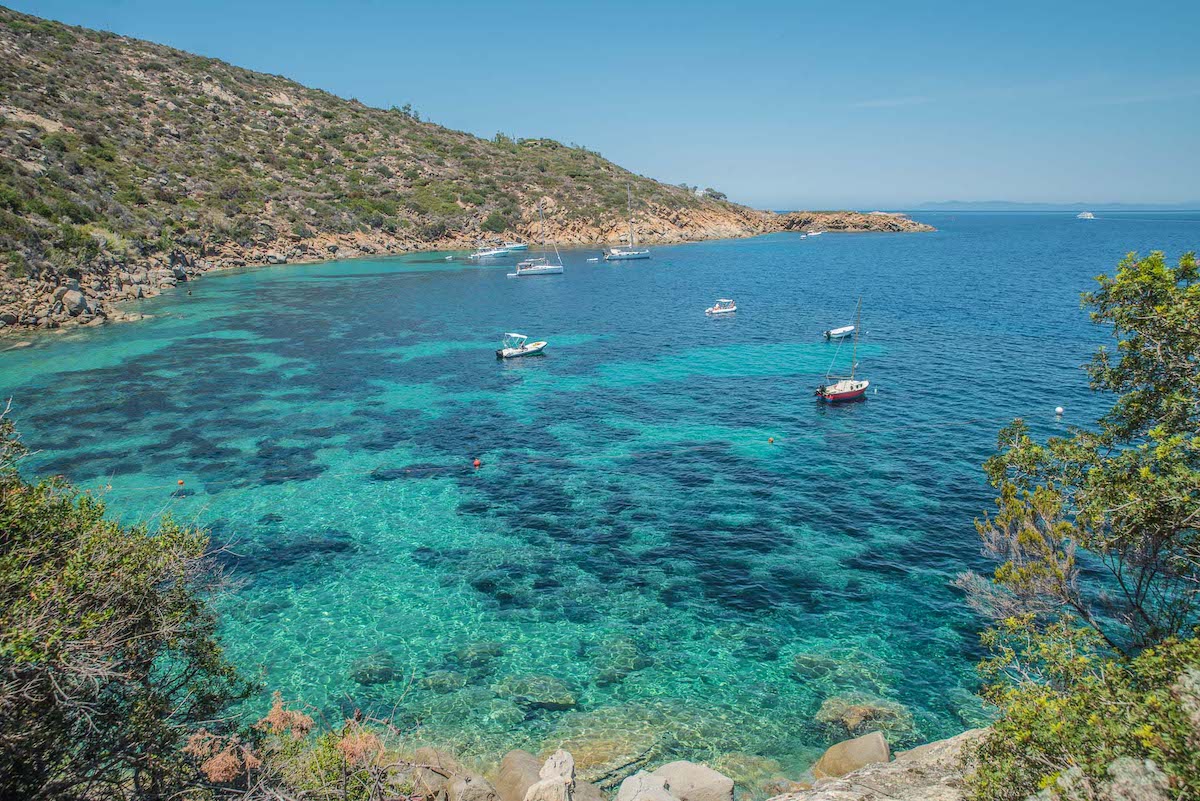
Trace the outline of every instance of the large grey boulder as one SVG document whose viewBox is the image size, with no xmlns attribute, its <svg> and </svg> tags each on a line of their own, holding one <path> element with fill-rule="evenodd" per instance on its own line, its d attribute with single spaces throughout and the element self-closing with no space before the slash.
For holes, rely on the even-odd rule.
<svg viewBox="0 0 1200 801">
<path fill-rule="evenodd" d="M 666 779 L 643 771 L 640 771 L 622 781 L 615 801 L 679 801 L 671 792 Z"/>
<path fill-rule="evenodd" d="M 461 773 L 454 776 L 445 788 L 447 801 L 499 801 L 499 796 L 494 786 L 483 777 L 473 773 Z"/>
<path fill-rule="evenodd" d="M 529 788 L 540 780 L 539 773 L 541 766 L 540 760 L 530 752 L 522 750 L 514 750 L 507 753 L 501 760 L 495 783 L 501 801 L 523 801 Z"/>
<path fill-rule="evenodd" d="M 687 761 L 676 761 L 653 770 L 652 775 L 665 779 L 671 794 L 682 801 L 733 801 L 734 791 L 734 783 L 732 779 L 707 766 Z"/>
<path fill-rule="evenodd" d="M 61 301 L 65 310 L 72 316 L 77 316 L 87 311 L 88 307 L 87 301 L 84 295 L 78 290 L 68 290 L 62 296 Z"/>
<path fill-rule="evenodd" d="M 963 750 L 970 743 L 986 733 L 982 728 L 965 732 L 953 738 L 932 743 L 901 753 L 892 762 L 876 762 L 840 778 L 821 779 L 812 788 L 800 789 L 775 796 L 770 801 L 899 801 L 963 801 L 963 774 L 971 766 L 963 762 L 970 750 Z"/>
<path fill-rule="evenodd" d="M 461 772 L 462 768 L 455 758 L 445 752 L 432 748 L 424 747 L 417 750 L 412 759 L 417 766 L 413 772 L 413 780 L 417 793 L 432 797 L 448 785 L 452 777 Z"/>
<path fill-rule="evenodd" d="M 887 763 L 890 758 L 890 749 L 881 732 L 872 732 L 857 738 L 838 743 L 826 750 L 811 771 L 815 778 L 835 778 L 840 777 L 873 763 Z"/>
<path fill-rule="evenodd" d="M 523 801 L 571 801 L 574 787 L 575 777 L 574 760 L 568 752 L 559 749 L 549 757 L 539 771 L 539 780 L 528 788 Z"/>
<path fill-rule="evenodd" d="M 1129 757 L 1120 757 L 1109 764 L 1108 771 L 1109 781 L 1103 792 L 1106 801 L 1169 801 L 1169 779 L 1152 760 L 1139 760 Z"/>
</svg>

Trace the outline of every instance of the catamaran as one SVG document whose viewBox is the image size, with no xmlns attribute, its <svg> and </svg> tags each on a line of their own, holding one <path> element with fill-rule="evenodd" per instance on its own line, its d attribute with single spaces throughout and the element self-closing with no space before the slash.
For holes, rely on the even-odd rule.
<svg viewBox="0 0 1200 801">
<path fill-rule="evenodd" d="M 629 248 L 614 247 L 606 249 L 604 255 L 606 261 L 644 259 L 650 259 L 650 250 L 636 250 L 633 221 L 631 188 L 627 186 L 627 200 L 629 212 Z"/>
<path fill-rule="evenodd" d="M 509 253 L 510 249 L 506 247 L 493 247 L 491 248 L 481 248 L 475 252 L 469 254 L 467 258 L 472 260 L 476 260 L 501 257 Z"/>
<path fill-rule="evenodd" d="M 823 401 L 833 403 L 855 400 L 863 398 L 869 385 L 869 381 L 855 378 L 857 343 L 861 320 L 861 298 L 860 296 L 856 313 L 856 322 L 854 326 L 853 348 L 850 372 L 849 376 L 837 376 L 830 374 L 837 359 L 837 352 L 825 378 L 825 382 L 816 389 L 814 394 Z"/>
<path fill-rule="evenodd" d="M 709 315 L 732 313 L 737 311 L 737 307 L 735 301 L 731 299 L 718 299 L 713 306 L 706 309 L 705 313 Z"/>
<path fill-rule="evenodd" d="M 552 263 L 544 256 L 527 259 L 518 263 L 513 273 L 509 273 L 507 277 L 521 277 L 556 274 L 563 274 L 563 266 L 556 244 L 553 245 L 557 263 Z M 546 250 L 545 224 L 541 205 L 539 202 L 539 218 L 542 231 L 542 251 Z"/>
<path fill-rule="evenodd" d="M 521 357 L 541 353 L 549 343 L 545 341 L 538 341 L 527 344 L 528 336 L 517 333 L 504 333 L 502 343 L 502 347 L 495 352 L 498 359 Z"/>
</svg>

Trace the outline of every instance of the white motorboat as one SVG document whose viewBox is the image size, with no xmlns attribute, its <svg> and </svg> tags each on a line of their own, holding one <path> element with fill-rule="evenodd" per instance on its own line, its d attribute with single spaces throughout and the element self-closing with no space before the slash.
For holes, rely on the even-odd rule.
<svg viewBox="0 0 1200 801">
<path fill-rule="evenodd" d="M 1096 219 L 1095 215 L 1089 211 L 1085 211 L 1077 214 L 1077 219 L 1086 220 L 1092 220 Z"/>
<path fill-rule="evenodd" d="M 649 259 L 651 255 L 649 250 L 640 250 L 636 249 L 633 221 L 631 188 L 627 186 L 627 200 L 629 212 L 629 248 L 615 247 L 606 249 L 603 256 L 606 261 Z"/>
<path fill-rule="evenodd" d="M 731 299 L 718 299 L 713 306 L 706 309 L 705 313 L 709 315 L 732 313 L 737 311 L 737 307 L 735 301 Z"/>
<path fill-rule="evenodd" d="M 491 248 L 482 248 L 473 253 L 469 254 L 468 258 L 472 260 L 476 260 L 494 258 L 500 257 L 509 254 L 510 250 L 505 247 L 495 247 Z"/>
<path fill-rule="evenodd" d="M 510 251 L 526 251 L 529 247 L 528 243 L 515 242 L 509 241 L 502 244 L 503 247 Z"/>
<path fill-rule="evenodd" d="M 549 343 L 545 341 L 527 342 L 528 336 L 517 333 L 504 333 L 502 343 L 502 347 L 496 351 L 497 358 L 501 359 L 521 357 L 541 353 Z"/>
<path fill-rule="evenodd" d="M 585 260 L 588 262 L 597 262 L 599 261 L 599 257 L 592 257 Z"/>
<path fill-rule="evenodd" d="M 553 263 L 545 256 L 529 258 L 518 263 L 513 273 L 508 273 L 508 277 L 522 277 L 557 274 L 563 273 L 563 267 L 560 254 L 555 243 L 554 247 L 557 263 Z M 539 218 L 542 231 L 542 251 L 546 250 L 545 224 L 540 202 L 539 205 Z"/>
<path fill-rule="evenodd" d="M 831 340 L 836 339 L 841 339 L 853 335 L 856 329 L 854 325 L 845 326 L 828 330 L 824 332 L 824 337 Z"/>
<path fill-rule="evenodd" d="M 807 237 L 811 238 L 812 237 L 818 236 L 824 233 L 824 231 L 818 230 L 816 231 L 811 231 L 807 232 Z"/>
</svg>

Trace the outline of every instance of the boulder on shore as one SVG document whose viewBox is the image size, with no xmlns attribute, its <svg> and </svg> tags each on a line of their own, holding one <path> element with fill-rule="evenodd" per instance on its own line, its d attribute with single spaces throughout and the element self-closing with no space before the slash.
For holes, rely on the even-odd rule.
<svg viewBox="0 0 1200 801">
<path fill-rule="evenodd" d="M 676 761 L 660 767 L 653 771 L 652 775 L 665 779 L 672 795 L 683 801 L 733 801 L 734 793 L 734 783 L 732 779 L 707 766 L 687 761 Z"/>
<path fill-rule="evenodd" d="M 616 797 L 616 801 L 678 801 L 675 796 L 671 793 L 666 778 L 640 771 L 625 779 L 621 784 Z"/>
<path fill-rule="evenodd" d="M 538 781 L 541 763 L 533 754 L 523 750 L 514 750 L 508 752 L 501 760 L 496 779 L 495 785 L 501 801 L 523 801 L 529 788 Z"/>
<path fill-rule="evenodd" d="M 499 801 L 499 796 L 494 786 L 483 777 L 473 773 L 462 773 L 454 775 L 445 788 L 447 801 Z"/>
<path fill-rule="evenodd" d="M 890 758 L 890 749 L 882 734 L 877 731 L 856 738 L 838 743 L 826 750 L 812 770 L 815 778 L 835 778 L 843 776 L 868 765 L 879 762 L 888 762 Z"/>
</svg>

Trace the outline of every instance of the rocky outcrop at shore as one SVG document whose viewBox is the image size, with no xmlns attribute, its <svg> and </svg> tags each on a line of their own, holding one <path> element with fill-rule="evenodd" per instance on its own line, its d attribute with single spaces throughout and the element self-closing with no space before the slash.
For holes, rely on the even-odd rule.
<svg viewBox="0 0 1200 801">
<path fill-rule="evenodd" d="M 813 770 L 816 784 L 772 797 L 769 801 L 962 801 L 967 746 L 985 733 L 985 729 L 974 729 L 951 738 L 921 746 L 898 754 L 894 761 L 888 761 L 888 749 L 881 737 L 868 735 L 848 743 L 839 743 L 828 750 Z"/>
<path fill-rule="evenodd" d="M 246 248 L 226 246 L 198 248 L 196 253 L 183 248 L 137 260 L 104 250 L 92 261 L 65 268 L 44 260 L 25 267 L 27 275 L 13 275 L 0 253 L 0 331 L 27 329 L 66 329 L 109 322 L 142 319 L 143 315 L 120 308 L 120 301 L 150 298 L 210 271 L 255 265 L 277 265 L 380 255 L 397 255 L 414 251 L 475 248 L 479 239 L 468 235 L 449 236 L 432 242 L 400 238 L 379 233 L 356 232 L 352 234 L 322 234 L 307 240 L 279 239 Z M 779 214 L 735 207 L 727 214 L 704 209 L 651 209 L 637 225 L 638 243 L 667 244 L 752 236 L 781 231 L 882 232 L 921 232 L 935 229 L 897 214 L 846 212 L 794 212 Z M 548 234 L 557 244 L 570 246 L 611 244 L 621 241 L 621 225 L 596 226 L 551 213 L 547 220 Z M 541 237 L 536 224 L 521 226 L 518 235 L 528 239 Z"/>
<path fill-rule="evenodd" d="M 561 748 L 543 758 L 519 749 L 506 754 L 495 771 L 484 775 L 470 771 L 452 756 L 428 747 L 414 753 L 410 778 L 415 793 L 439 801 L 609 801 L 735 801 L 735 781 L 709 765 L 679 760 L 651 769 L 630 769 L 607 790 L 579 776 L 573 753 Z M 789 782 L 782 793 L 771 797 L 770 801 L 961 801 L 966 747 L 986 730 L 974 730 L 901 753 L 891 762 L 887 743 L 878 731 L 831 747 L 812 770 L 813 782 Z M 741 787 L 740 792 L 753 794 L 761 788 Z"/>
</svg>

